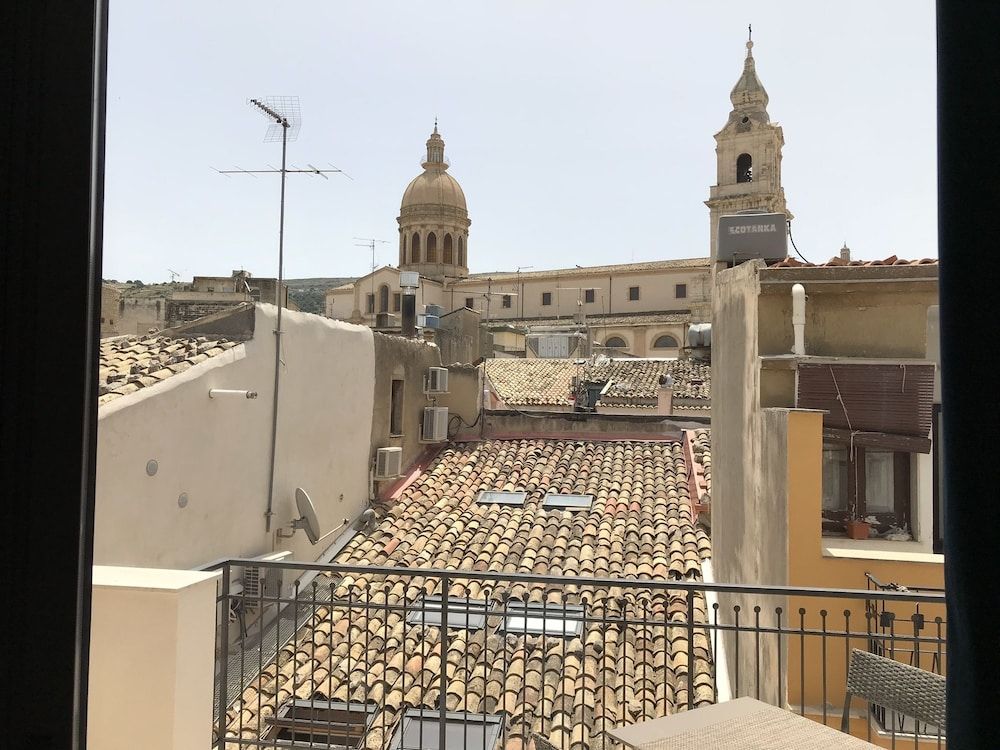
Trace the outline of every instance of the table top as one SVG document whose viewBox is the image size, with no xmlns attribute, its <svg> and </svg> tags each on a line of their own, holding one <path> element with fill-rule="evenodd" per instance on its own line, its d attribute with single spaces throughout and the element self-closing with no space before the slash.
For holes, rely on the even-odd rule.
<svg viewBox="0 0 1000 750">
<path fill-rule="evenodd" d="M 617 728 L 609 732 L 611 737 L 629 747 L 644 750 L 777 750 L 792 748 L 796 750 L 870 750 L 878 746 L 786 710 L 749 698 L 739 698 L 728 702 L 704 707 L 653 720 Z"/>
</svg>

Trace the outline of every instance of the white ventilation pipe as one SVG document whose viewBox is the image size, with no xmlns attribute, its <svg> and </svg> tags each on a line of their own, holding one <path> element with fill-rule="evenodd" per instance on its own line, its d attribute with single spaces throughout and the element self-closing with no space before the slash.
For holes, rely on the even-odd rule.
<svg viewBox="0 0 1000 750">
<path fill-rule="evenodd" d="M 798 283 L 793 285 L 792 290 L 792 318 L 794 338 L 792 353 L 800 356 L 805 355 L 804 337 L 806 296 L 804 286 Z"/>
</svg>

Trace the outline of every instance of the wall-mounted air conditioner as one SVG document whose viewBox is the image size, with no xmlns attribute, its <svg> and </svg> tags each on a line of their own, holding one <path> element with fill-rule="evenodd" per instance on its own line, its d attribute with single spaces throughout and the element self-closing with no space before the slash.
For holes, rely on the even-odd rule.
<svg viewBox="0 0 1000 750">
<path fill-rule="evenodd" d="M 237 601 L 242 607 L 242 611 L 247 614 L 255 614 L 259 612 L 262 598 L 280 598 L 283 581 L 283 569 L 248 565 L 243 567 L 240 582 L 242 590 Z M 254 558 L 263 561 L 278 561 L 286 559 L 292 554 L 288 551 L 281 551 Z M 265 607 L 272 602 L 264 602 Z"/>
<path fill-rule="evenodd" d="M 447 368 L 439 367 L 430 367 L 425 378 L 425 394 L 443 394 L 448 392 L 448 378 L 449 372 Z"/>
<path fill-rule="evenodd" d="M 402 447 L 388 447 L 384 448 L 379 448 L 376 455 L 375 480 L 385 480 L 394 478 L 399 476 L 401 472 L 402 452 Z"/>
<path fill-rule="evenodd" d="M 442 442 L 447 440 L 448 423 L 449 411 L 447 407 L 425 407 L 423 411 L 421 442 L 430 443 Z"/>
</svg>

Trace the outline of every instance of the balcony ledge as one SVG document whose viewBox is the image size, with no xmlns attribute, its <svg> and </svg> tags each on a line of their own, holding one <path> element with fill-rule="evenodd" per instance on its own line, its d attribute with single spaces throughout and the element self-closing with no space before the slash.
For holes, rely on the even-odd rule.
<svg viewBox="0 0 1000 750">
<path fill-rule="evenodd" d="M 823 540 L 822 553 L 824 557 L 847 559 L 856 559 L 940 564 L 944 564 L 944 555 L 928 552 L 925 544 L 918 541 L 890 541 L 877 539 L 867 540 L 858 540 L 843 538 L 828 538 Z"/>
</svg>

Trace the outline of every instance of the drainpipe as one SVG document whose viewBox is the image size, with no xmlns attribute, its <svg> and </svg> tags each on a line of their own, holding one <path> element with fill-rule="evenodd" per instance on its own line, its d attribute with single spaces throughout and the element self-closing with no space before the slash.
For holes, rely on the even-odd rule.
<svg viewBox="0 0 1000 750">
<path fill-rule="evenodd" d="M 803 284 L 794 284 L 792 288 L 792 318 L 794 337 L 794 341 L 792 353 L 799 356 L 805 355 L 804 337 L 806 296 Z"/>
</svg>

